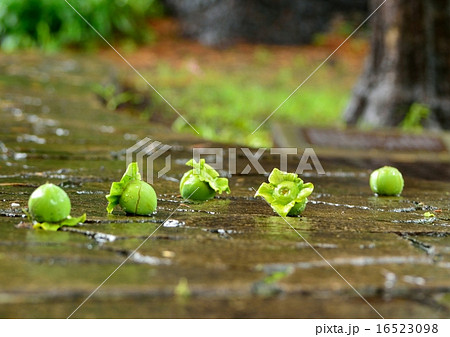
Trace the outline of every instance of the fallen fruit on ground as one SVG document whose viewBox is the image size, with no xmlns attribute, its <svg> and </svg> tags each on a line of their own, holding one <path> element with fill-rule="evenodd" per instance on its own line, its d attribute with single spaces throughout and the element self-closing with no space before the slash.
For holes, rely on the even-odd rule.
<svg viewBox="0 0 450 337">
<path fill-rule="evenodd" d="M 120 204 L 121 208 L 128 214 L 145 215 L 150 215 L 157 209 L 157 197 L 155 191 L 151 185 L 146 182 L 141 180 L 141 177 L 137 163 L 133 161 L 128 167 L 122 178 L 119 182 L 113 182 L 111 186 L 110 193 L 105 197 L 109 201 L 107 208 L 108 213 L 112 213 L 115 207 Z"/>
<path fill-rule="evenodd" d="M 28 208 L 32 219 L 38 222 L 53 222 L 53 223 L 61 221 L 65 219 L 69 216 L 71 208 L 70 200 L 66 192 L 62 188 L 50 183 L 46 183 L 46 184 L 39 186 L 31 195 L 28 202 Z"/>
<path fill-rule="evenodd" d="M 184 174 L 180 181 L 180 193 L 183 198 L 196 201 L 205 201 L 214 197 L 218 193 L 220 194 L 224 192 L 230 193 L 230 189 L 228 185 L 228 178 L 221 178 L 218 172 L 208 164 L 206 164 L 204 159 L 200 159 L 199 163 L 192 159 L 185 164 L 194 168 Z"/>
<path fill-rule="evenodd" d="M 372 172 L 370 176 L 370 186 L 372 191 L 376 194 L 382 196 L 396 196 L 400 195 L 402 191 L 404 186 L 404 182 L 403 177 L 400 171 L 394 167 L 388 166 L 384 166 Z"/>
<path fill-rule="evenodd" d="M 28 202 L 28 214 L 32 222 L 35 229 L 39 228 L 50 231 L 55 231 L 64 226 L 74 226 L 84 222 L 86 219 L 86 214 L 74 218 L 70 216 L 71 206 L 70 200 L 66 192 L 61 188 L 51 183 L 47 183 L 37 188 L 31 195 Z"/>
<path fill-rule="evenodd" d="M 283 217 L 288 216 L 299 216 L 304 210 L 308 201 L 307 197 L 313 192 L 314 188 L 313 183 L 304 183 L 303 181 L 297 174 L 284 172 L 276 168 L 274 168 L 269 177 L 269 183 L 262 183 L 255 195 L 263 197 L 271 206 L 274 211 Z"/>
</svg>

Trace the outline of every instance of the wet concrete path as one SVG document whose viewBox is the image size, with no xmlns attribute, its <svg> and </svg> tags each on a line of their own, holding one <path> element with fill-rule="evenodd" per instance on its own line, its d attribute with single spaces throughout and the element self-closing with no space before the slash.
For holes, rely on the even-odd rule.
<svg viewBox="0 0 450 337">
<path fill-rule="evenodd" d="M 54 56 L 44 59 L 32 55 L 1 56 L 0 63 L 0 317 L 67 317 L 149 235 L 162 225 L 128 262 L 121 267 L 72 317 L 144 317 L 148 318 L 205 317 L 378 318 L 377 314 L 299 235 L 303 237 L 385 318 L 403 318 L 448 317 L 450 312 L 450 227 L 448 163 L 396 163 L 406 176 L 403 197 L 374 198 L 367 184 L 371 169 L 388 163 L 381 158 L 368 160 L 347 158 L 319 157 L 327 175 L 318 175 L 313 171 L 305 172 L 304 180 L 314 182 L 315 190 L 302 217 L 288 219 L 292 228 L 262 200 L 253 198 L 254 191 L 267 177 L 255 174 L 233 175 L 230 179 L 232 194 L 220 196 L 203 204 L 183 203 L 178 193 L 178 181 L 186 169 L 183 163 L 192 157 L 192 146 L 215 146 L 196 137 L 175 134 L 161 125 L 150 124 L 126 113 L 107 111 L 92 92 L 92 85 L 110 77 L 112 67 L 97 61 L 65 56 Z M 157 214 L 152 217 L 130 217 L 118 210 L 107 216 L 105 196 L 112 182 L 119 180 L 125 168 L 124 150 L 145 136 L 171 145 L 172 168 L 168 174 L 154 183 L 159 199 Z M 47 181 L 63 186 L 72 200 L 72 216 L 87 213 L 88 219 L 83 225 L 54 232 L 30 229 L 22 212 L 32 191 Z M 279 164 L 279 157 L 265 156 L 261 162 L 268 171 Z M 249 163 L 244 157 L 238 160 L 238 172 Z M 287 165 L 294 171 L 299 158 L 292 158 Z M 157 169 L 165 166 L 162 158 L 154 164 Z M 433 212 L 435 217 L 424 217 L 424 212 Z"/>
</svg>

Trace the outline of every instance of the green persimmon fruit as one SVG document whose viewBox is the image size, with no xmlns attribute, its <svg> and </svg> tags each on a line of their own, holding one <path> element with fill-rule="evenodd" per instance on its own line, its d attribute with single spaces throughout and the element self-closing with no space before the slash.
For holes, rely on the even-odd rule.
<svg viewBox="0 0 450 337">
<path fill-rule="evenodd" d="M 69 197 L 63 189 L 51 183 L 47 183 L 37 188 L 31 195 L 28 202 L 29 211 L 32 219 L 40 223 L 45 222 L 54 223 L 59 222 L 65 219 L 70 215 L 71 205 Z"/>
<path fill-rule="evenodd" d="M 184 199 L 188 199 L 196 201 L 205 201 L 210 199 L 214 197 L 216 193 L 214 189 L 210 187 L 210 185 L 206 181 L 201 181 L 199 177 L 193 173 L 193 169 L 184 174 L 180 182 L 180 191 L 181 195 Z"/>
<path fill-rule="evenodd" d="M 375 193 L 379 195 L 392 196 L 400 195 L 403 189 L 404 185 L 404 181 L 402 175 L 399 170 L 393 167 L 385 166 L 372 172 L 370 176 L 370 184 L 371 190 Z"/>
<path fill-rule="evenodd" d="M 147 215 L 152 214 L 156 210 L 157 204 L 157 197 L 155 192 L 152 186 L 145 182 L 140 180 L 134 180 L 127 184 L 120 198 L 119 203 L 124 211 L 130 214 L 143 215 Z"/>
</svg>

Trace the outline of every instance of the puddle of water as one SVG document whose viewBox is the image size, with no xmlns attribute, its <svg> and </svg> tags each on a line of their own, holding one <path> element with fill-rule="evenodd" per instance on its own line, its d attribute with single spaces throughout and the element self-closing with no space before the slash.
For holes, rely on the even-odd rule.
<svg viewBox="0 0 450 337">
<path fill-rule="evenodd" d="M 171 228 L 182 227 L 185 225 L 185 222 L 176 220 L 177 219 L 168 219 L 163 223 L 163 227 L 167 228 Z"/>
</svg>

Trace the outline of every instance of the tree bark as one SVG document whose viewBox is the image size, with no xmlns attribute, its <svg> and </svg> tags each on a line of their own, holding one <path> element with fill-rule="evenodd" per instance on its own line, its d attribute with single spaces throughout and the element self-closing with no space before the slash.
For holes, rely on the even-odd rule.
<svg viewBox="0 0 450 337">
<path fill-rule="evenodd" d="M 405 117 L 413 103 L 422 103 L 430 108 L 430 114 L 424 123 L 424 127 L 450 129 L 450 0 L 388 0 L 372 18 L 372 28 L 371 51 L 366 63 L 365 68 L 355 88 L 349 104 L 344 112 L 344 119 L 348 125 L 362 124 L 378 127 L 388 127 L 397 126 Z M 381 4 L 383 0 L 371 0 L 373 10 Z"/>
</svg>

